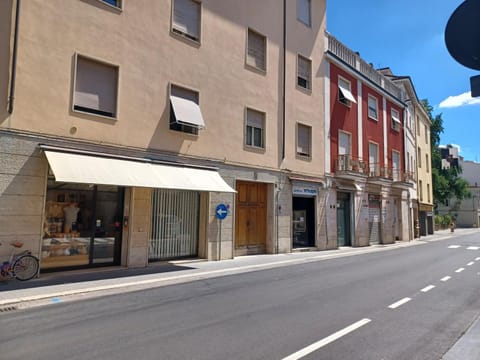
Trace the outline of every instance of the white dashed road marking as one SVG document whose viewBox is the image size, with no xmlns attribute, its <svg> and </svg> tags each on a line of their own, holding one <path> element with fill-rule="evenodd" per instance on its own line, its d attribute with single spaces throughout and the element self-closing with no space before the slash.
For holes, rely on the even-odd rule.
<svg viewBox="0 0 480 360">
<path fill-rule="evenodd" d="M 388 308 L 393 309 L 397 308 L 406 303 L 412 300 L 411 299 L 407 297 L 394 303 L 388 306 Z"/>
<path fill-rule="evenodd" d="M 451 279 L 451 277 L 450 276 L 446 276 L 442 278 L 441 281 L 445 282 Z"/>
<path fill-rule="evenodd" d="M 296 352 L 282 359 L 285 360 L 297 360 L 302 358 L 323 347 L 332 342 L 365 325 L 372 320 L 365 318 L 331 335 Z"/>
<path fill-rule="evenodd" d="M 471 246 L 466 249 L 468 250 L 479 250 L 479 247 L 475 246 Z"/>
<path fill-rule="evenodd" d="M 460 268 L 458 269 L 454 272 L 459 273 L 465 270 L 464 268 Z"/>
<path fill-rule="evenodd" d="M 471 266 L 475 263 L 473 261 L 468 263 L 467 262 L 467 266 Z"/>
<path fill-rule="evenodd" d="M 456 249 L 462 247 L 459 245 L 451 245 L 447 248 L 454 249 Z"/>
<path fill-rule="evenodd" d="M 427 292 L 433 289 L 434 288 L 436 287 L 434 285 L 430 285 L 420 290 L 423 292 Z"/>
</svg>

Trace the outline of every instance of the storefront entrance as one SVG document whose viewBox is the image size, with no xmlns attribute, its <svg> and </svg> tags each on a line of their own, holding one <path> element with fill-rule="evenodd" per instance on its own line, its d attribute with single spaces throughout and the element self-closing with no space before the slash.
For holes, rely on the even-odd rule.
<svg viewBox="0 0 480 360">
<path fill-rule="evenodd" d="M 293 210 L 292 222 L 293 234 L 293 242 L 292 244 L 294 248 L 305 247 L 315 247 L 315 197 L 293 197 L 293 202 L 292 206 Z"/>
<path fill-rule="evenodd" d="M 41 258 L 41 270 L 96 266 L 115 265 L 120 264 L 123 210 L 124 189 L 116 186 L 109 186 L 61 183 L 49 178 L 47 188 Z"/>
<path fill-rule="evenodd" d="M 350 193 L 338 192 L 337 195 L 337 236 L 338 246 L 351 246 L 351 208 Z"/>
<path fill-rule="evenodd" d="M 369 218 L 369 244 L 379 244 L 381 241 L 381 223 L 382 219 L 381 212 L 381 195 L 368 194 Z"/>
</svg>

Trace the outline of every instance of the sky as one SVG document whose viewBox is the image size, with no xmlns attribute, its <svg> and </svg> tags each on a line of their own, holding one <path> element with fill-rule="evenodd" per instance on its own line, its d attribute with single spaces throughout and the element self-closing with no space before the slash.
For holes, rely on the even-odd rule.
<svg viewBox="0 0 480 360">
<path fill-rule="evenodd" d="M 444 131 L 441 135 L 441 145 L 452 144 L 459 146 L 461 155 L 466 160 L 480 161 L 480 98 L 470 98 L 470 77 L 480 73 L 465 67 L 454 60 L 448 52 L 444 39 L 445 28 L 449 18 L 463 0 L 346 0 L 327 0 L 327 31 L 352 50 L 358 51 L 363 59 L 377 68 L 390 67 L 395 75 L 410 76 L 413 82 L 419 99 L 427 99 L 434 108 L 433 115 L 442 114 Z"/>
</svg>

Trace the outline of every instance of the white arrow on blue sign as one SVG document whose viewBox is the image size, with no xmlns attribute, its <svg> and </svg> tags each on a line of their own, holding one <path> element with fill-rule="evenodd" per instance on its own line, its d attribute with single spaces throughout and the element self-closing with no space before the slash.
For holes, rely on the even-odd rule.
<svg viewBox="0 0 480 360">
<path fill-rule="evenodd" d="M 228 213 L 228 209 L 226 205 L 224 204 L 221 204 L 217 205 L 215 212 L 216 217 L 221 220 L 225 219 Z"/>
</svg>

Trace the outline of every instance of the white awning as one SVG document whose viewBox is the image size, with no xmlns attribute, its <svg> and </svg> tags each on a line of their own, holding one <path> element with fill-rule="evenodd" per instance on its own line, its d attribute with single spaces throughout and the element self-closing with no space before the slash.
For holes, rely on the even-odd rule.
<svg viewBox="0 0 480 360">
<path fill-rule="evenodd" d="M 355 99 L 355 98 L 349 89 L 346 88 L 340 84 L 339 85 L 339 89 L 343 96 L 347 99 L 352 102 L 357 103 L 357 102 Z"/>
<path fill-rule="evenodd" d="M 194 101 L 187 99 L 171 95 L 170 98 L 176 122 L 178 123 L 187 125 L 199 128 L 204 128 L 205 126 L 204 120 L 199 107 Z"/>
<path fill-rule="evenodd" d="M 397 117 L 393 116 L 392 115 L 392 119 L 393 121 L 399 123 L 397 124 L 401 124 L 401 122 Z"/>
<path fill-rule="evenodd" d="M 51 151 L 44 151 L 56 180 L 61 182 L 95 184 L 140 187 L 174 189 L 215 192 L 236 192 L 223 180 L 218 172 L 214 170 L 201 169 L 150 163 L 145 162 L 61 152 Z"/>
</svg>

